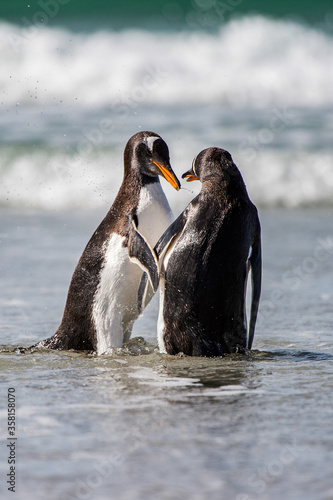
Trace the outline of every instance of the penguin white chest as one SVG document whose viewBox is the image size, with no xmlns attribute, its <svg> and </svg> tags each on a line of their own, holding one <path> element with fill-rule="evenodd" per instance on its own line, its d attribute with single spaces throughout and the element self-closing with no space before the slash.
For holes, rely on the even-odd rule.
<svg viewBox="0 0 333 500">
<path fill-rule="evenodd" d="M 124 341 L 129 339 L 133 323 L 138 316 L 138 290 L 143 270 L 135 263 L 130 260 L 127 246 L 123 245 L 126 237 L 113 233 L 105 244 L 105 253 L 104 262 L 100 274 L 99 285 L 95 294 L 92 314 L 97 336 L 97 353 L 102 354 L 112 347 L 121 347 Z M 150 184 L 142 188 L 137 210 L 138 224 L 138 230 L 153 248 L 162 234 L 172 221 L 172 212 L 159 182 Z"/>
<path fill-rule="evenodd" d="M 137 210 L 138 222 L 138 230 L 146 239 L 153 248 L 160 237 L 168 227 L 173 220 L 173 214 L 162 188 L 160 182 L 155 182 L 145 186 L 141 189 L 139 202 Z"/>
<path fill-rule="evenodd" d="M 142 272 L 139 266 L 130 261 L 128 253 L 128 249 L 124 245 L 125 237 L 113 233 L 105 245 L 105 254 L 104 263 L 100 275 L 100 282 L 94 298 L 93 309 L 92 313 L 97 337 L 97 353 L 101 354 L 111 347 L 120 347 L 130 334 L 133 322 L 138 317 L 137 300 L 137 294 Z"/>
</svg>

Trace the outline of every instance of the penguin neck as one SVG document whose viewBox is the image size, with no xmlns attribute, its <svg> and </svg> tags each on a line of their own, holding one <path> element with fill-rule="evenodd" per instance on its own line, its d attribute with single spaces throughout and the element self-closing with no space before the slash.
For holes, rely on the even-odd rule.
<svg viewBox="0 0 333 500">
<path fill-rule="evenodd" d="M 152 186 L 159 183 L 159 179 L 158 176 L 152 176 L 142 173 L 142 167 L 140 164 L 138 159 L 130 148 L 126 147 L 124 154 L 124 175 L 122 184 L 118 192 L 118 194 L 112 207 L 112 213 L 128 213 L 135 207 L 137 207 L 140 199 L 140 193 L 145 186 Z"/>
<path fill-rule="evenodd" d="M 216 203 L 220 206 L 230 206 L 234 204 L 236 199 L 243 196 L 240 191 L 235 191 L 231 185 L 224 179 L 218 178 L 212 179 L 208 179 L 203 183 L 201 192 L 202 192 L 205 198 L 209 199 L 211 203 L 215 204 Z"/>
<path fill-rule="evenodd" d="M 146 174 L 142 174 L 137 171 L 133 171 L 128 174 L 124 176 L 122 185 L 121 190 L 124 190 L 126 192 L 131 193 L 131 197 L 135 196 L 135 197 L 140 195 L 140 191 L 145 187 L 156 185 L 160 184 L 158 176 L 150 176 Z"/>
<path fill-rule="evenodd" d="M 212 176 L 207 176 L 202 182 L 202 188 L 201 190 L 206 193 L 206 194 L 216 196 L 218 192 L 219 193 L 226 193 L 229 191 L 228 186 L 229 188 L 228 184 L 225 179 L 224 179 L 219 176 L 210 175 Z"/>
<path fill-rule="evenodd" d="M 140 194 L 144 188 L 148 188 L 160 185 L 159 178 L 150 176 L 144 174 L 140 174 L 136 169 L 124 175 L 123 181 L 117 196 L 113 205 L 113 212 L 124 212 L 130 211 L 133 207 L 137 207 L 140 199 Z"/>
<path fill-rule="evenodd" d="M 144 174 L 142 174 L 141 177 L 141 187 L 146 187 L 155 184 L 159 184 L 160 182 L 158 176 L 151 176 Z"/>
</svg>

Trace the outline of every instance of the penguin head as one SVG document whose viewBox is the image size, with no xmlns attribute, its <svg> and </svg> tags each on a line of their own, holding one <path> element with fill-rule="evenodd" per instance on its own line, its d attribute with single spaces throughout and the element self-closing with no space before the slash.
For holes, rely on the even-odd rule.
<svg viewBox="0 0 333 500">
<path fill-rule="evenodd" d="M 164 140 L 156 133 L 148 131 L 144 131 L 136 134 L 130 138 L 125 148 L 124 155 L 125 175 L 130 173 L 134 169 L 140 176 L 156 177 L 159 175 L 165 178 L 176 190 L 180 190 L 180 183 L 171 167 L 168 147 Z"/>
<path fill-rule="evenodd" d="M 238 184 L 243 182 L 241 175 L 237 167 L 234 163 L 230 153 L 223 149 L 215 147 L 210 147 L 200 152 L 193 161 L 191 169 L 183 174 L 181 178 L 186 178 L 188 182 L 196 180 L 200 180 L 202 183 L 209 179 L 214 179 L 219 184 L 222 180 L 225 183 L 234 183 Z"/>
</svg>

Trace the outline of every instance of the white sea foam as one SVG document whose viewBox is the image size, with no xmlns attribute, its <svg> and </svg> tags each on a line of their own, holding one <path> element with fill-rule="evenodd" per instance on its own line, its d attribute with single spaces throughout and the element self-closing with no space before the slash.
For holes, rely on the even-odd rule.
<svg viewBox="0 0 333 500">
<path fill-rule="evenodd" d="M 58 165 L 70 165 L 70 158 L 61 152 L 47 153 L 38 152 L 28 155 L 15 155 L 10 147 L 6 154 L 2 151 L 2 156 L 6 161 L 10 156 L 11 168 L 7 169 L 0 166 L 0 198 L 2 207 L 22 207 L 53 210 L 70 209 L 84 210 L 94 208 L 106 210 L 112 203 L 121 184 L 123 173 L 121 158 L 122 152 L 103 151 L 91 158 L 80 157 L 71 163 L 71 167 L 62 171 Z M 302 206 L 333 205 L 333 157 L 329 153 L 318 156 L 317 152 L 300 151 L 294 152 L 286 151 L 268 150 L 259 152 L 254 162 L 237 152 L 232 156 L 239 167 L 246 183 L 249 195 L 253 202 L 264 207 L 284 206 L 292 208 Z M 188 184 L 182 180 L 183 189 L 177 193 L 166 181 L 160 180 L 172 208 L 176 216 L 200 190 L 200 182 Z M 173 149 L 173 167 L 179 178 L 191 164 L 192 158 L 191 151 L 184 152 L 175 145 Z"/>
<path fill-rule="evenodd" d="M 154 130 L 166 139 L 170 148 L 172 165 L 178 177 L 189 168 L 195 155 L 209 145 L 228 148 L 242 173 L 251 198 L 257 205 L 294 207 L 308 205 L 333 205 L 332 111 L 333 107 L 333 39 L 329 34 L 293 22 L 272 20 L 262 17 L 246 17 L 228 22 L 215 34 L 200 32 L 167 33 L 142 31 L 99 31 L 82 34 L 58 28 L 39 28 L 29 33 L 21 26 L 0 22 L 0 87 L 3 95 L 0 101 L 0 206 L 51 209 L 76 209 L 106 208 L 111 204 L 121 184 L 123 174 L 122 153 L 127 140 L 141 128 Z M 200 188 L 200 183 L 182 184 L 189 190 L 178 193 L 162 179 L 163 187 L 175 213 L 180 212 Z"/>
<path fill-rule="evenodd" d="M 99 31 L 88 34 L 75 33 L 57 28 L 39 27 L 30 32 L 22 26 L 4 23 L 0 25 L 0 81 L 4 105 L 28 103 L 32 105 L 64 102 L 89 106 L 99 106 L 118 101 L 130 103 L 143 101 L 154 103 L 213 103 L 226 102 L 236 106 L 277 104 L 325 106 L 333 103 L 332 83 L 333 79 L 333 49 L 332 36 L 313 28 L 282 20 L 278 21 L 257 16 L 234 20 L 224 25 L 218 33 L 210 34 L 202 32 L 156 33 L 136 30 L 115 32 Z"/>
</svg>

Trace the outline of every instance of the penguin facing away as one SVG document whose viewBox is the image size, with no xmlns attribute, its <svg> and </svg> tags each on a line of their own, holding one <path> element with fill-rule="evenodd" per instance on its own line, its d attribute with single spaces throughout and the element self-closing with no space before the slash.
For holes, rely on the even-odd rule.
<svg viewBox="0 0 333 500">
<path fill-rule="evenodd" d="M 95 350 L 99 355 L 114 347 L 119 347 L 130 338 L 132 327 L 139 314 L 137 303 L 138 288 L 143 271 L 147 272 L 153 292 L 157 290 L 159 278 L 159 265 L 153 248 L 159 238 L 172 221 L 172 213 L 158 177 L 163 176 L 176 190 L 180 190 L 180 184 L 170 165 L 168 147 L 161 137 L 153 132 L 146 131 L 137 133 L 129 139 L 124 151 L 124 178 L 113 205 L 90 239 L 78 263 L 71 280 L 62 321 L 56 333 L 50 338 L 40 342 L 36 346 L 56 349 Z"/>
<path fill-rule="evenodd" d="M 253 340 L 261 290 L 261 247 L 260 224 L 256 208 L 249 199 L 242 177 L 229 152 L 216 147 L 203 150 L 195 159 L 191 170 L 182 175 L 189 181 L 200 179 L 203 188 L 182 213 L 162 235 L 155 248 L 160 264 L 160 305 L 158 323 L 158 341 L 160 351 L 172 355 L 182 352 L 187 355 L 202 356 L 215 356 L 251 349 Z M 252 274 L 252 298 L 249 337 L 247 333 L 246 306 L 246 293 L 248 273 L 251 268 Z M 138 301 L 139 307 L 144 303 L 147 278 L 146 273 L 142 279 L 139 289 Z"/>
</svg>

